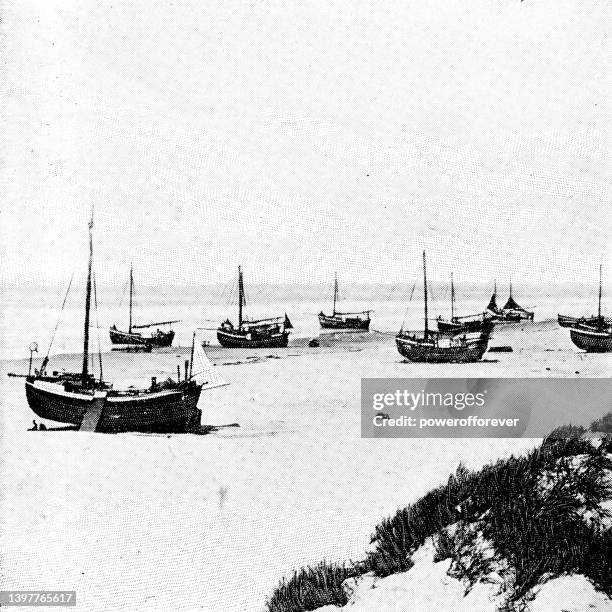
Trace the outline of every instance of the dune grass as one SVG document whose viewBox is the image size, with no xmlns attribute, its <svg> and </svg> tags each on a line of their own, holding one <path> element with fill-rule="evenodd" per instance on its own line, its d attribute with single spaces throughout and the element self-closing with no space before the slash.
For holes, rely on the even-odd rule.
<svg viewBox="0 0 612 612">
<path fill-rule="evenodd" d="M 362 564 L 334 564 L 323 561 L 314 567 L 306 567 L 294 572 L 293 576 L 288 580 L 283 579 L 267 603 L 269 612 L 302 612 L 314 610 L 327 604 L 344 605 L 348 602 L 342 586 L 342 582 L 348 578 L 355 577 L 367 571 Z"/>
<path fill-rule="evenodd" d="M 608 434 L 612 434 L 612 411 L 599 419 L 592 422 L 590 426 L 590 430 L 594 432 L 600 432 Z"/>
<path fill-rule="evenodd" d="M 501 460 L 472 473 L 461 464 L 445 483 L 435 488 L 414 503 L 385 518 L 375 528 L 370 542 L 375 546 L 360 563 L 344 565 L 323 563 L 297 571 L 287 580 L 283 579 L 267 603 L 268 612 L 306 612 L 328 604 L 346 605 L 347 599 L 342 587 L 343 580 L 369 572 L 381 577 L 409 570 L 413 564 L 410 556 L 432 536 L 436 537 L 436 560 L 457 557 L 458 537 L 447 534 L 445 529 L 455 523 L 463 526 L 478 523 L 481 536 L 489 542 L 495 551 L 495 557 L 512 569 L 506 586 L 508 605 L 518 608 L 537 584 L 553 577 L 575 573 L 584 574 L 600 590 L 612 598 L 612 530 L 602 528 L 606 515 L 598 514 L 600 502 L 612 496 L 607 470 L 612 470 L 612 463 L 606 454 L 612 452 L 610 438 L 597 447 L 584 438 L 553 435 L 544 440 L 541 446 L 525 455 Z M 457 575 L 470 584 L 485 576 L 492 563 L 476 556 Z M 601 519 L 590 523 L 584 520 L 585 514 Z M 462 531 L 464 547 L 467 531 Z"/>
<path fill-rule="evenodd" d="M 606 481 L 606 470 L 612 468 L 603 446 L 596 448 L 587 440 L 570 439 L 547 439 L 542 446 L 523 457 L 510 457 L 470 474 L 462 467 L 443 485 L 431 491 L 412 505 L 400 510 L 393 517 L 383 520 L 376 528 L 371 542 L 377 546 L 369 555 L 369 565 L 376 575 L 383 577 L 409 568 L 411 555 L 429 537 L 439 533 L 446 527 L 457 522 L 482 522 L 482 536 L 490 541 L 500 557 L 508 562 L 515 572 L 512 599 L 522 599 L 542 578 L 580 572 L 591 579 L 597 587 L 612 596 L 612 552 L 609 535 L 600 534 L 583 520 L 583 512 L 594 512 L 601 500 L 611 497 L 610 485 Z M 547 470 L 555 475 L 555 485 L 542 491 L 540 475 Z M 576 470 L 570 461 L 578 454 L 586 457 L 581 470 Z"/>
</svg>

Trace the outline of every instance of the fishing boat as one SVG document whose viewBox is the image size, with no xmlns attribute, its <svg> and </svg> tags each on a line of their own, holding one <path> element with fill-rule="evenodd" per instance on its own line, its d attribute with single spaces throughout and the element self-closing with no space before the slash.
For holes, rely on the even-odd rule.
<svg viewBox="0 0 612 612">
<path fill-rule="evenodd" d="M 426 254 L 423 250 L 424 307 L 424 333 L 418 334 L 401 329 L 396 338 L 396 345 L 399 353 L 411 362 L 452 363 L 475 362 L 481 360 L 487 349 L 491 331 L 491 327 L 486 327 L 475 333 L 461 333 L 457 335 L 442 334 L 429 329 L 428 318 L 428 296 L 426 266 Z"/>
<path fill-rule="evenodd" d="M 120 331 L 114 323 L 109 330 L 111 343 L 117 345 L 123 345 L 140 346 L 147 347 L 150 351 L 150 347 L 168 347 L 172 345 L 175 333 L 172 329 L 165 331 L 158 328 L 162 326 L 167 326 L 179 322 L 176 320 L 159 322 L 137 325 L 133 325 L 133 302 L 134 290 L 133 269 L 130 265 L 129 284 L 129 316 L 128 331 Z M 149 335 L 144 335 L 140 332 L 133 331 L 140 329 L 147 329 L 154 327 L 158 327 L 155 331 Z"/>
<path fill-rule="evenodd" d="M 561 327 L 568 328 L 590 328 L 601 329 L 607 326 L 612 326 L 612 318 L 602 316 L 601 311 L 602 270 L 602 266 L 600 265 L 599 289 L 598 308 L 599 308 L 597 316 L 593 315 L 586 317 L 574 317 L 566 315 L 558 314 L 558 322 Z"/>
<path fill-rule="evenodd" d="M 598 312 L 597 317 L 592 317 L 575 319 L 576 323 L 570 327 L 570 337 L 573 343 L 579 348 L 587 352 L 600 353 L 612 352 L 612 325 L 608 319 L 602 316 L 601 304 L 602 296 L 602 267 L 600 264 L 599 275 Z"/>
<path fill-rule="evenodd" d="M 453 274 L 451 272 L 451 316 L 450 320 L 444 319 L 440 315 L 436 320 L 439 333 L 454 335 L 464 333 L 478 332 L 487 327 L 493 328 L 493 317 L 487 313 L 482 313 L 473 315 L 459 316 L 455 316 L 455 294 L 453 278 Z"/>
<path fill-rule="evenodd" d="M 104 381 L 102 371 L 102 355 L 99 351 L 99 378 L 89 368 L 90 315 L 92 294 L 93 230 L 93 213 L 89 226 L 89 258 L 86 289 L 82 370 L 78 372 L 57 372 L 47 373 L 48 352 L 39 370 L 29 371 L 25 381 L 26 398 L 30 407 L 36 415 L 42 418 L 75 426 L 82 430 L 107 433 L 128 432 L 162 433 L 198 431 L 202 412 L 197 407 L 202 390 L 227 384 L 217 375 L 200 344 L 195 342 L 195 333 L 192 344 L 191 360 L 185 364 L 185 377 L 176 381 L 169 379 L 160 383 L 153 377 L 149 387 L 139 389 L 115 390 L 112 383 Z M 93 282 L 95 295 L 95 276 Z"/>
<path fill-rule="evenodd" d="M 571 316 L 558 314 L 558 324 L 562 327 L 566 328 L 581 327 L 586 327 L 588 328 L 597 327 L 603 324 L 609 325 L 612 324 L 612 319 L 603 317 L 601 319 L 597 316 L 583 317 L 573 317 Z"/>
<path fill-rule="evenodd" d="M 243 315 L 243 309 L 246 305 L 243 274 L 241 266 L 238 266 L 238 320 L 236 326 L 227 318 L 217 329 L 217 338 L 221 346 L 228 348 L 280 348 L 287 347 L 290 331 L 293 327 L 286 313 L 282 316 L 255 320 L 249 319 Z"/>
<path fill-rule="evenodd" d="M 534 311 L 529 311 L 518 304 L 514 299 L 512 293 L 512 282 L 510 282 L 509 297 L 505 305 L 501 309 L 497 306 L 496 299 L 496 282 L 494 286 L 494 291 L 490 301 L 487 307 L 487 313 L 491 316 L 491 320 L 496 323 L 515 323 L 524 320 L 534 320 Z"/>
<path fill-rule="evenodd" d="M 368 330 L 370 325 L 370 310 L 358 312 L 347 313 L 337 312 L 336 306 L 339 296 L 339 290 L 337 277 L 336 273 L 334 280 L 334 288 L 333 309 L 331 315 L 326 315 L 321 311 L 318 316 L 321 327 L 325 329 L 348 330 Z"/>
</svg>

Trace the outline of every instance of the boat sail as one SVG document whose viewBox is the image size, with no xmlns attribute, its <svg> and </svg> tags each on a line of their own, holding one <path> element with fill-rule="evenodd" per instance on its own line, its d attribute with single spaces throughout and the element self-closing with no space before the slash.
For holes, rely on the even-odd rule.
<svg viewBox="0 0 612 612">
<path fill-rule="evenodd" d="M 321 311 L 318 316 L 321 327 L 325 329 L 354 330 L 368 330 L 370 325 L 370 310 L 348 313 L 338 312 L 336 309 L 339 293 L 337 274 L 335 274 L 334 283 L 334 288 L 333 309 L 331 315 L 326 315 Z"/>
<path fill-rule="evenodd" d="M 121 331 L 113 324 L 109 330 L 111 343 L 118 345 L 130 345 L 143 346 L 150 350 L 151 347 L 168 347 L 172 344 L 175 334 L 173 330 L 164 331 L 158 328 L 157 330 L 148 336 L 133 330 L 140 329 L 145 329 L 153 327 L 170 325 L 178 322 L 177 320 L 157 322 L 153 323 L 137 325 L 133 325 L 133 300 L 134 290 L 133 269 L 130 265 L 129 286 L 129 317 L 128 332 Z"/>
<path fill-rule="evenodd" d="M 493 325 L 492 316 L 486 312 L 479 314 L 462 316 L 460 317 L 455 315 L 455 293 L 454 286 L 453 275 L 451 272 L 451 317 L 449 321 L 439 316 L 437 320 L 438 331 L 447 334 L 456 334 L 464 332 L 478 332 L 487 326 L 492 327 Z"/>
<path fill-rule="evenodd" d="M 447 335 L 429 330 L 428 319 L 428 296 L 426 266 L 426 254 L 423 250 L 424 307 L 424 331 L 422 335 L 401 330 L 396 337 L 396 345 L 399 353 L 411 362 L 449 363 L 472 362 L 479 361 L 487 350 L 491 328 L 487 327 L 475 333 L 461 333 L 457 335 Z"/>
<path fill-rule="evenodd" d="M 486 310 L 487 314 L 491 316 L 492 320 L 496 321 L 501 320 L 502 316 L 501 309 L 497 306 L 496 297 L 497 297 L 496 292 L 496 281 L 494 281 L 494 290 Z"/>
<path fill-rule="evenodd" d="M 89 228 L 89 257 L 86 290 L 82 368 L 81 373 L 57 372 L 47 375 L 48 355 L 43 361 L 40 369 L 26 376 L 25 387 L 27 401 L 34 413 L 42 418 L 75 426 L 82 430 L 110 433 L 133 431 L 151 433 L 162 433 L 198 431 L 200 427 L 201 412 L 197 406 L 202 389 L 217 386 L 223 382 L 200 365 L 209 361 L 195 350 L 204 350 L 192 345 L 192 366 L 188 374 L 186 366 L 184 379 L 175 381 L 169 379 L 161 383 L 152 378 L 150 387 L 123 391 L 113 389 L 113 385 L 102 378 L 102 358 L 100 353 L 100 377 L 96 378 L 89 368 L 89 339 L 92 284 L 93 240 L 93 212 Z M 193 357 L 197 357 L 198 371 L 193 373 Z"/>
<path fill-rule="evenodd" d="M 494 322 L 502 322 L 510 323 L 519 322 L 522 320 L 534 320 L 534 312 L 527 310 L 519 305 L 514 299 L 512 293 L 512 281 L 510 281 L 509 293 L 509 297 L 503 308 L 498 308 L 496 301 L 496 281 L 494 287 L 494 291 L 488 306 L 487 307 L 487 312 L 491 317 Z"/>
<path fill-rule="evenodd" d="M 290 331 L 293 327 L 287 315 L 256 320 L 249 319 L 243 316 L 243 309 L 246 305 L 243 274 L 241 266 L 238 266 L 238 321 L 236 327 L 228 318 L 217 328 L 217 338 L 221 346 L 228 348 L 280 348 L 287 347 Z"/>
<path fill-rule="evenodd" d="M 599 273 L 598 316 L 594 317 L 575 319 L 575 323 L 570 328 L 570 337 L 573 343 L 579 348 L 587 352 L 600 353 L 612 352 L 612 325 L 609 320 L 602 316 L 601 304 L 602 296 L 602 267 L 600 264 Z M 560 320 L 562 315 L 558 315 Z"/>
</svg>

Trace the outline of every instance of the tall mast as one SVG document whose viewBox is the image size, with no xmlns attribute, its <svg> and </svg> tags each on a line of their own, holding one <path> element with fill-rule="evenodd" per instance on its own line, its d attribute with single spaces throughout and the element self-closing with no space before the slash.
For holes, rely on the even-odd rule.
<svg viewBox="0 0 612 612">
<path fill-rule="evenodd" d="M 451 321 L 455 320 L 454 319 L 454 309 L 455 295 L 453 279 L 453 274 L 451 271 Z"/>
<path fill-rule="evenodd" d="M 83 385 L 86 385 L 88 377 L 88 364 L 89 342 L 90 310 L 91 301 L 92 279 L 93 244 L 92 232 L 93 224 L 93 208 L 92 211 L 91 218 L 88 225 L 89 231 L 89 255 L 88 270 L 86 290 L 84 332 L 83 360 L 82 371 L 82 381 Z"/>
<path fill-rule="evenodd" d="M 510 278 L 509 291 L 509 298 L 512 298 L 512 281 Z"/>
<path fill-rule="evenodd" d="M 191 380 L 193 371 L 193 363 L 195 346 L 196 338 L 196 331 L 193 332 L 190 360 L 189 373 L 189 380 Z"/>
<path fill-rule="evenodd" d="M 494 279 L 494 289 L 493 294 L 496 298 L 496 279 Z"/>
<path fill-rule="evenodd" d="M 243 275 L 242 270 L 240 265 L 238 268 L 238 285 L 239 293 L 238 316 L 238 322 L 239 328 L 242 324 L 243 320 L 243 305 L 245 305 Z"/>
<path fill-rule="evenodd" d="M 129 326 L 128 333 L 132 334 L 132 319 L 133 297 L 133 265 L 131 262 L 130 271 L 130 285 L 129 308 Z"/>
<path fill-rule="evenodd" d="M 599 285 L 598 306 L 598 319 L 601 320 L 601 309 L 602 287 L 602 264 L 600 264 L 599 271 Z"/>
<path fill-rule="evenodd" d="M 104 381 L 103 380 L 103 368 L 101 350 L 99 329 L 100 329 L 98 318 L 97 288 L 95 276 L 95 271 L 92 276 L 93 276 L 93 287 L 94 303 L 96 314 L 96 324 L 98 339 L 98 356 L 99 362 L 100 382 Z M 92 373 L 93 371 L 93 364 L 92 366 Z"/>
<path fill-rule="evenodd" d="M 425 251 L 423 251 L 423 263 L 424 285 L 424 314 L 425 322 L 424 320 L 425 325 L 424 332 L 425 339 L 427 339 L 429 334 L 428 323 L 428 294 L 427 287 L 426 264 L 426 258 Z"/>
<path fill-rule="evenodd" d="M 338 297 L 338 286 L 337 273 L 335 273 L 334 292 L 333 313 L 334 316 L 336 313 L 336 305 Z"/>
</svg>

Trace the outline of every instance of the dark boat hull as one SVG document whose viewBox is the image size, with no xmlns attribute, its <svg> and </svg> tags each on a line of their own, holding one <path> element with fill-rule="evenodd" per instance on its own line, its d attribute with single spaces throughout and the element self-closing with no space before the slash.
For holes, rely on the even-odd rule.
<svg viewBox="0 0 612 612">
<path fill-rule="evenodd" d="M 269 336 L 256 338 L 250 338 L 245 335 L 217 330 L 217 338 L 220 345 L 226 348 L 283 348 L 288 346 L 289 333 L 285 331 L 273 334 Z"/>
<path fill-rule="evenodd" d="M 346 330 L 369 330 L 370 322 L 370 318 L 350 317 L 342 317 L 330 315 L 329 316 L 321 313 L 318 316 L 321 328 L 327 329 Z"/>
<path fill-rule="evenodd" d="M 534 312 L 501 311 L 500 313 L 493 315 L 492 320 L 496 323 L 515 323 L 523 321 L 534 321 Z"/>
<path fill-rule="evenodd" d="M 570 337 L 573 343 L 579 348 L 587 352 L 596 353 L 607 353 L 612 352 L 612 332 L 608 331 L 600 331 L 595 329 L 575 328 L 570 328 Z"/>
<path fill-rule="evenodd" d="M 438 318 L 437 322 L 438 330 L 440 333 L 452 335 L 464 333 L 468 333 L 479 332 L 493 327 L 493 322 L 489 319 L 482 319 L 459 322 L 443 320 Z"/>
<path fill-rule="evenodd" d="M 200 425 L 201 412 L 197 407 L 201 387 L 194 385 L 184 390 L 160 391 L 131 396 L 109 393 L 105 400 L 95 431 L 103 433 L 135 432 L 154 433 L 180 433 L 192 431 Z M 48 385 L 44 389 L 31 378 L 26 382 L 26 397 L 30 407 L 39 417 L 63 423 L 80 426 L 87 412 L 93 404 L 94 394 L 63 391 L 59 385 Z"/>
<path fill-rule="evenodd" d="M 559 314 L 558 317 L 558 322 L 561 327 L 568 328 L 574 327 L 591 329 L 602 327 L 611 323 L 610 319 L 595 316 L 578 318 Z"/>
<path fill-rule="evenodd" d="M 175 331 L 171 330 L 167 332 L 160 331 L 150 336 L 146 336 L 136 333 L 130 333 L 111 328 L 109 331 L 111 343 L 119 345 L 149 345 L 157 347 L 167 347 L 171 346 L 175 335 Z"/>
<path fill-rule="evenodd" d="M 396 342 L 398 352 L 404 357 L 410 361 L 417 362 L 440 363 L 457 363 L 476 362 L 481 360 L 487 349 L 489 336 L 483 333 L 481 337 L 474 341 L 469 341 L 464 344 L 456 343 L 450 346 L 440 346 L 430 342 L 426 343 L 422 339 L 412 338 L 408 336 L 396 336 Z"/>
<path fill-rule="evenodd" d="M 558 324 L 562 327 L 566 328 L 573 327 L 580 320 L 577 318 L 558 314 Z"/>
</svg>

